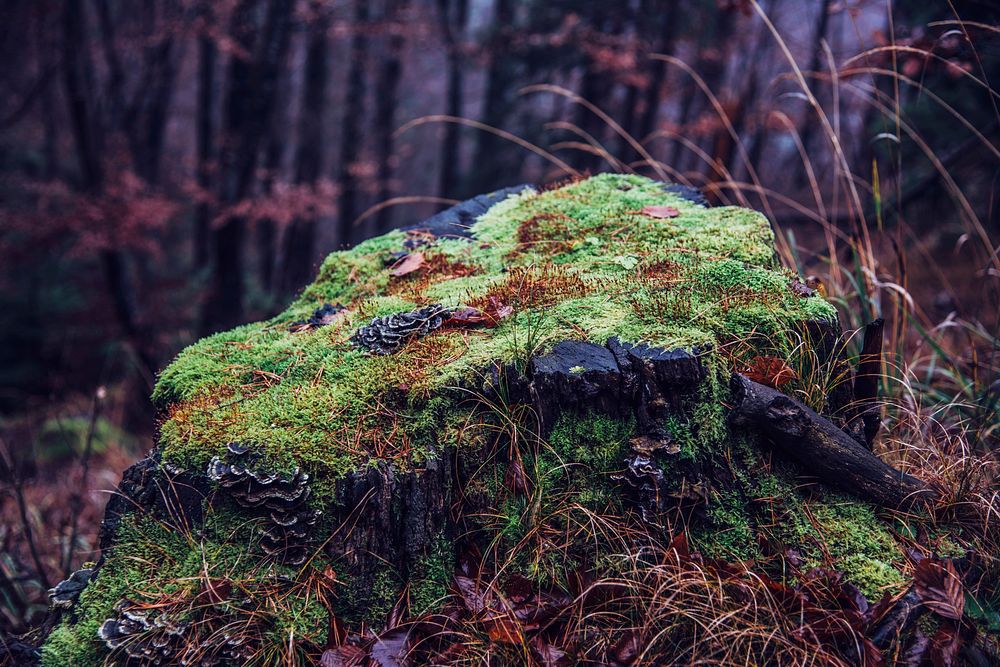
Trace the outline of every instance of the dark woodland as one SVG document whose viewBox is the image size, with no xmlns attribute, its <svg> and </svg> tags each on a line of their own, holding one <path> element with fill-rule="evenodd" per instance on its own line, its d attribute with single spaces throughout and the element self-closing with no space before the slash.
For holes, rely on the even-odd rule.
<svg viewBox="0 0 1000 667">
<path fill-rule="evenodd" d="M 98 556 L 100 519 L 123 471 L 152 448 L 159 415 L 148 398 L 161 369 L 198 338 L 278 314 L 312 281 L 325 255 L 393 229 L 412 226 L 454 203 L 509 186 L 608 172 L 637 173 L 698 188 L 712 205 L 734 204 L 758 209 L 771 221 L 782 261 L 836 304 L 856 357 L 880 348 L 886 363 L 855 396 L 883 397 L 884 417 L 857 427 L 877 432 L 883 457 L 909 473 L 901 493 L 932 489 L 1000 551 L 1000 102 L 1000 11 L 991 1 L 850 0 L 219 0 L 4 0 L 0 5 L 0 516 L 0 665 L 53 628 L 46 590 Z M 1000 631 L 1000 591 L 966 584 L 976 610 Z M 898 492 L 876 483 L 870 492 L 879 499 Z M 916 660 L 898 664 L 930 664 L 929 649 Z"/>
</svg>

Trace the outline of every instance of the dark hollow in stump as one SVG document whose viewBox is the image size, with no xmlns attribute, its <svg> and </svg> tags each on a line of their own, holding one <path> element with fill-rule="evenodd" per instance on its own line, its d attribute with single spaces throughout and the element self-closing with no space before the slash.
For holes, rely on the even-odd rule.
<svg viewBox="0 0 1000 667">
<path fill-rule="evenodd" d="M 731 418 L 733 425 L 747 425 L 759 429 L 780 452 L 826 483 L 848 491 L 864 499 L 885 507 L 904 509 L 931 499 L 934 493 L 925 483 L 886 464 L 853 438 L 805 405 L 776 390 L 752 381 L 740 374 L 733 374 L 730 385 L 734 401 Z"/>
</svg>

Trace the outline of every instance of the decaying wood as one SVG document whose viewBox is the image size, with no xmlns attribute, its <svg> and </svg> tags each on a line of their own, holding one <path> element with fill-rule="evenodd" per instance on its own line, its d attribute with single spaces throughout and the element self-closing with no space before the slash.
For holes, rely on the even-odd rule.
<svg viewBox="0 0 1000 667">
<path fill-rule="evenodd" d="M 872 642 L 879 648 L 884 650 L 901 637 L 906 635 L 926 610 L 919 596 L 912 586 L 904 595 L 899 597 L 876 619 L 870 634 Z"/>
<path fill-rule="evenodd" d="M 871 449 L 878 432 L 881 420 L 881 411 L 878 396 L 879 379 L 882 374 L 882 356 L 884 321 L 881 317 L 865 325 L 862 350 L 853 385 L 853 415 L 846 428 L 853 437 Z"/>
<path fill-rule="evenodd" d="M 740 374 L 734 374 L 730 383 L 734 399 L 732 418 L 734 425 L 744 424 L 759 429 L 781 453 L 797 462 L 804 469 L 826 483 L 848 491 L 864 499 L 886 507 L 903 508 L 928 500 L 934 494 L 926 484 L 886 464 L 853 438 L 805 405 L 776 390 L 752 381 Z"/>
</svg>

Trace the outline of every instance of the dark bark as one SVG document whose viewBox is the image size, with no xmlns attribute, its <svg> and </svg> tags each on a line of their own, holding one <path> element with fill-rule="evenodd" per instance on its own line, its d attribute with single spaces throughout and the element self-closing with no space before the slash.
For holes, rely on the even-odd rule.
<svg viewBox="0 0 1000 667">
<path fill-rule="evenodd" d="M 870 634 L 871 640 L 877 647 L 884 650 L 902 637 L 906 636 L 926 610 L 918 593 L 911 587 L 907 592 L 896 600 L 875 622 Z"/>
<path fill-rule="evenodd" d="M 392 186 L 395 119 L 402 69 L 402 53 L 405 41 L 404 27 L 409 4 L 409 0 L 386 0 L 384 25 L 389 34 L 386 40 L 385 54 L 379 72 L 375 98 L 375 119 L 376 147 L 378 158 L 378 180 L 379 186 L 377 199 L 380 203 L 389 199 L 392 192 Z M 387 207 L 380 210 L 375 217 L 375 233 L 383 233 L 389 229 L 391 209 Z"/>
<path fill-rule="evenodd" d="M 247 196 L 253 183 L 261 143 L 271 125 L 271 116 L 276 92 L 278 71 L 289 45 L 290 19 L 293 2 L 270 0 L 262 28 L 258 16 L 260 3 L 256 0 L 243 0 L 235 10 L 231 32 L 236 44 L 250 56 L 245 57 L 235 56 L 230 61 L 227 91 L 223 112 L 222 142 L 219 158 L 218 199 L 221 206 L 231 206 Z M 202 334 L 233 327 L 242 322 L 244 315 L 244 245 L 246 221 L 239 217 L 230 217 L 212 232 L 213 273 L 202 321 Z"/>
<path fill-rule="evenodd" d="M 328 40 L 329 18 L 322 7 L 322 3 L 314 2 L 313 7 L 318 11 L 310 24 L 307 41 L 301 116 L 299 120 L 299 140 L 295 160 L 295 181 L 300 184 L 316 185 L 322 170 L 324 137 L 324 115 L 327 90 L 329 41 Z M 308 283 L 312 275 L 315 249 L 316 220 L 306 218 L 293 220 L 285 233 L 281 264 L 280 290 L 282 294 L 290 294 L 300 289 Z"/>
<path fill-rule="evenodd" d="M 871 449 L 878 432 L 881 420 L 881 412 L 878 400 L 878 390 L 882 374 L 882 354 L 884 321 L 881 317 L 865 326 L 863 343 L 859 362 L 854 379 L 853 392 L 853 418 L 846 428 L 855 438 Z"/>
<path fill-rule="evenodd" d="M 446 52 L 447 74 L 446 103 L 445 114 L 455 117 L 462 117 L 462 103 L 464 86 L 462 45 L 468 14 L 468 0 L 438 0 L 438 13 Z M 444 129 L 441 152 L 438 191 L 440 197 L 453 197 L 457 186 L 457 175 L 459 170 L 461 129 L 457 123 L 446 123 Z"/>
<path fill-rule="evenodd" d="M 339 193 L 338 220 L 338 241 L 343 245 L 351 244 L 356 237 L 353 223 L 357 215 L 358 183 L 353 171 L 354 163 L 360 155 L 363 146 L 362 129 L 362 116 L 364 109 L 365 83 L 364 68 L 367 49 L 367 36 L 369 13 L 367 0 L 354 0 L 353 32 L 350 49 L 350 61 L 341 131 L 339 160 L 337 181 Z"/>
<path fill-rule="evenodd" d="M 825 483 L 845 490 L 865 500 L 890 508 L 904 508 L 932 499 L 933 493 L 926 484 L 889 466 L 828 420 L 801 403 L 776 390 L 754 382 L 736 373 L 731 382 L 734 403 L 731 421 L 736 425 L 751 426 L 761 431 L 781 453 L 795 461 L 805 470 Z"/>
</svg>

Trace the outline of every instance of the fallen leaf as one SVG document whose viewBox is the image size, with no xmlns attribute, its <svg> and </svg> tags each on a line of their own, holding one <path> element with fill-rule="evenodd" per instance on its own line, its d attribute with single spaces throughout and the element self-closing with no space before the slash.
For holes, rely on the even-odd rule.
<svg viewBox="0 0 1000 667">
<path fill-rule="evenodd" d="M 408 254 L 393 264 L 389 274 L 395 277 L 402 277 L 418 270 L 423 267 L 425 260 L 423 252 L 414 252 Z"/>
<path fill-rule="evenodd" d="M 575 663 L 565 651 L 551 644 L 543 638 L 539 636 L 532 639 L 531 643 L 531 647 L 536 657 L 543 667 L 569 667 Z"/>
<path fill-rule="evenodd" d="M 523 643 L 523 633 L 520 624 L 515 620 L 506 615 L 501 614 L 484 618 L 481 623 L 486 630 L 490 640 L 498 642 L 519 645 Z"/>
<path fill-rule="evenodd" d="M 638 632 L 634 630 L 628 630 L 620 638 L 609 650 L 607 657 L 610 662 L 617 666 L 625 666 L 632 665 L 638 657 L 641 650 L 639 639 Z"/>
<path fill-rule="evenodd" d="M 323 652 L 320 661 L 321 667 L 360 667 L 363 663 L 367 653 L 360 647 L 352 645 L 345 645 L 334 649 L 328 649 Z"/>
<path fill-rule="evenodd" d="M 370 647 L 370 656 L 371 662 L 379 667 L 405 667 L 413 662 L 407 657 L 411 649 L 410 634 L 412 627 L 399 626 L 382 633 L 377 637 Z"/>
<path fill-rule="evenodd" d="M 914 588 L 928 609 L 945 618 L 956 620 L 960 620 L 964 612 L 965 597 L 962 582 L 951 561 L 928 557 L 920 561 L 916 566 L 914 572 Z"/>
<path fill-rule="evenodd" d="M 481 326 L 491 326 L 496 324 L 495 320 L 479 309 L 467 307 L 465 308 L 459 308 L 451 312 L 449 318 L 445 323 L 445 327 L 450 328 L 457 328 Z"/>
<path fill-rule="evenodd" d="M 680 215 L 680 211 L 672 206 L 662 205 L 654 205 L 650 206 L 647 206 L 641 209 L 641 213 L 645 216 L 660 219 L 665 219 L 678 217 Z"/>
<path fill-rule="evenodd" d="M 810 287 L 798 279 L 795 279 L 790 282 L 789 286 L 792 292 L 796 295 L 803 298 L 807 298 L 816 294 L 816 290 Z"/>
</svg>

